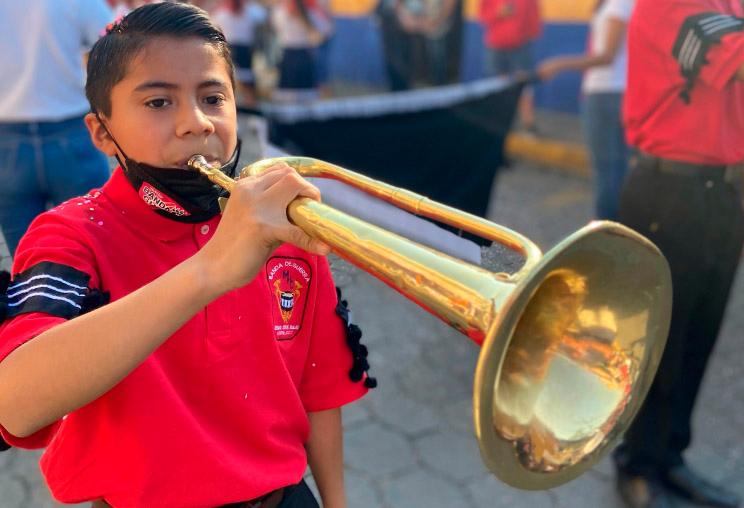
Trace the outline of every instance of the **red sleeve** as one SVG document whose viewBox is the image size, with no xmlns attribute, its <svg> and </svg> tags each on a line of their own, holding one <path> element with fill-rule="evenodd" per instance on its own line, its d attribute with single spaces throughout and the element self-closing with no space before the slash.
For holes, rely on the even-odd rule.
<svg viewBox="0 0 744 508">
<path fill-rule="evenodd" d="M 719 44 L 713 45 L 707 55 L 708 64 L 704 65 L 701 70 L 700 79 L 717 90 L 721 90 L 727 86 L 735 76 L 738 70 L 744 63 L 744 31 L 727 34 L 724 36 Z"/>
<path fill-rule="evenodd" d="M 664 25 L 668 26 L 669 37 L 649 37 L 649 42 L 664 45 L 657 48 L 662 51 L 669 51 L 680 38 L 684 39 L 686 32 L 685 22 L 694 16 L 709 13 L 713 15 L 718 14 L 730 16 L 734 18 L 744 16 L 744 9 L 738 7 L 732 3 L 731 9 L 721 9 L 721 2 L 706 0 L 676 0 L 672 2 L 659 2 L 657 6 L 660 19 L 665 19 Z M 731 80 L 735 75 L 739 67 L 744 64 L 744 31 L 739 30 L 722 35 L 719 42 L 711 44 L 705 56 L 706 63 L 701 67 L 697 79 L 718 90 L 722 90 Z M 713 26 L 721 26 L 714 23 Z"/>
<path fill-rule="evenodd" d="M 318 257 L 317 275 L 318 287 L 317 298 L 309 351 L 300 388 L 300 396 L 307 412 L 312 412 L 336 408 L 361 398 L 367 391 L 363 381 L 353 382 L 350 378 L 349 373 L 353 365 L 353 358 L 350 347 L 346 344 L 346 324 L 336 312 L 337 298 L 330 270 L 326 258 Z"/>
<path fill-rule="evenodd" d="M 20 242 L 15 254 L 12 270 L 13 277 L 42 262 L 51 262 L 67 265 L 90 275 L 90 287 L 98 287 L 98 279 L 90 250 L 84 246 L 71 227 L 55 217 L 53 212 L 47 212 L 36 219 Z M 0 327 L 0 363 L 16 349 L 45 331 L 65 321 L 63 318 L 39 312 L 32 312 L 18 315 L 5 321 Z M 20 438 L 12 435 L 0 425 L 0 434 L 7 443 L 20 448 L 40 448 L 46 446 L 59 426 L 59 421 L 25 438 Z"/>
</svg>

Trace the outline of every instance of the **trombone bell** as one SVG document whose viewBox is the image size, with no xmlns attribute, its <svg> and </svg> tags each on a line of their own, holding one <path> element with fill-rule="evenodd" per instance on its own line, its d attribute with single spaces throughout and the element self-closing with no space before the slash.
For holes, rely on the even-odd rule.
<svg viewBox="0 0 744 508">
<path fill-rule="evenodd" d="M 474 414 L 475 430 L 484 462 L 495 475 L 512 486 L 528 490 L 547 489 L 572 480 L 597 463 L 613 446 L 629 426 L 644 400 L 659 364 L 668 332 L 671 313 L 671 278 L 666 260 L 652 243 L 627 228 L 611 222 L 594 222 L 565 239 L 545 255 L 532 272 L 513 289 L 506 307 L 489 329 L 478 359 L 474 382 Z"/>
<path fill-rule="evenodd" d="M 671 317 L 671 277 L 666 260 L 650 241 L 621 224 L 604 221 L 594 222 L 572 234 L 543 256 L 537 246 L 516 232 L 409 192 L 315 159 L 295 157 L 259 161 L 243 169 L 242 176 L 256 174 L 280 161 L 293 167 L 303 176 L 334 178 L 413 213 L 433 219 L 505 245 L 525 256 L 524 265 L 514 274 L 495 273 L 445 255 L 307 198 L 295 199 L 288 208 L 289 219 L 307 233 L 329 244 L 335 253 L 383 281 L 481 345 L 474 380 L 473 398 L 475 431 L 484 463 L 498 478 L 514 487 L 531 490 L 552 488 L 579 476 L 603 457 L 626 430 L 642 404 L 661 359 Z M 236 183 L 195 155 L 189 165 L 229 191 Z"/>
</svg>

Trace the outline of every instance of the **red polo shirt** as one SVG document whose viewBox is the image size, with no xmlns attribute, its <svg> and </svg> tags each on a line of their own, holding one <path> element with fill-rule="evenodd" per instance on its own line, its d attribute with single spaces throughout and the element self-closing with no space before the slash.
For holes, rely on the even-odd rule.
<svg viewBox="0 0 744 508">
<path fill-rule="evenodd" d="M 304 445 L 310 432 L 306 412 L 338 407 L 364 395 L 366 388 L 348 379 L 353 357 L 345 342 L 344 322 L 335 314 L 336 292 L 326 260 L 284 244 L 250 284 L 220 297 L 192 318 L 128 376 L 106 394 L 31 437 L 21 440 L 0 428 L 5 439 L 16 447 L 47 447 L 40 465 L 55 499 L 70 503 L 100 498 L 117 507 L 208 507 L 250 499 L 300 480 L 307 466 Z M 89 287 L 108 291 L 114 301 L 143 286 L 199 250 L 212 236 L 220 217 L 198 224 L 177 223 L 152 212 L 118 169 L 101 190 L 67 202 L 37 218 L 21 242 L 14 261 L 14 275 L 44 261 L 70 266 L 90 276 Z M 0 329 L 0 358 L 64 319 L 35 311 L 11 318 Z"/>
<path fill-rule="evenodd" d="M 539 8 L 537 0 L 481 0 L 479 16 L 484 28 L 485 45 L 489 48 L 504 50 L 517 48 L 538 37 L 541 31 L 541 24 Z"/>
<path fill-rule="evenodd" d="M 683 24 L 692 16 L 707 13 L 744 17 L 744 8 L 740 0 L 638 0 L 629 24 L 628 49 L 629 60 L 628 86 L 624 101 L 625 107 L 626 136 L 629 144 L 658 157 L 686 162 L 708 164 L 730 164 L 744 161 L 744 82 L 736 80 L 735 75 L 738 68 L 744 64 L 744 31 L 736 31 L 722 36 L 720 43 L 711 45 L 701 70 L 690 91 L 689 105 L 679 96 L 687 83 L 680 70 L 680 58 L 675 58 L 672 52 L 681 33 L 687 34 Z M 689 43 L 681 55 L 681 60 L 695 55 L 695 46 Z M 712 19 L 711 28 L 726 26 Z"/>
</svg>

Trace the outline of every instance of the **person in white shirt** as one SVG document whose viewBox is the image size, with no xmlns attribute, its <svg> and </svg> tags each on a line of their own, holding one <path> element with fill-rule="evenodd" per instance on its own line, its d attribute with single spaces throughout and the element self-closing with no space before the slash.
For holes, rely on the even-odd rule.
<svg viewBox="0 0 744 508">
<path fill-rule="evenodd" d="M 89 108 L 84 92 L 83 54 L 89 49 L 112 19 L 112 13 L 104 0 L 27 0 L 0 2 L 0 51 L 4 55 L 0 62 L 0 116 L 0 227 L 12 256 L 19 240 L 34 217 L 51 205 L 82 194 L 104 183 L 108 177 L 108 160 L 92 144 L 83 120 Z"/>
<path fill-rule="evenodd" d="M 626 42 L 627 24 L 634 6 L 634 0 L 599 0 L 591 20 L 589 48 L 587 54 L 556 56 L 538 64 L 537 73 L 542 80 L 550 80 L 558 73 L 573 70 L 585 70 L 582 82 L 583 103 L 582 112 L 584 128 L 595 177 L 595 205 L 597 218 L 617 220 L 619 197 L 627 165 L 628 153 L 621 116 L 623 96 L 626 88 L 627 74 L 627 47 Z"/>
<path fill-rule="evenodd" d="M 291 102 L 304 102 L 318 99 L 318 80 L 316 50 L 322 42 L 328 30 L 328 25 L 318 8 L 317 0 L 277 0 L 272 9 L 271 21 L 282 53 L 279 69 L 279 83 L 271 98 L 276 101 Z"/>
<path fill-rule="evenodd" d="M 214 21 L 222 30 L 229 45 L 232 59 L 234 64 L 241 104 L 251 106 L 255 101 L 255 91 L 254 87 L 255 79 L 252 67 L 255 34 L 257 26 L 265 21 L 267 16 L 266 8 L 253 0 L 224 0 L 211 16 Z"/>
</svg>

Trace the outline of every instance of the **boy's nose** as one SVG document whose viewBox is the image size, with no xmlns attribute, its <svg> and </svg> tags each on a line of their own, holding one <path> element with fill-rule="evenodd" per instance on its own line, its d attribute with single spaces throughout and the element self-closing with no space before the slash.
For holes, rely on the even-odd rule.
<svg viewBox="0 0 744 508">
<path fill-rule="evenodd" d="M 214 124 L 201 108 L 196 105 L 190 105 L 183 108 L 178 118 L 176 129 L 177 136 L 210 134 L 214 132 Z"/>
</svg>

